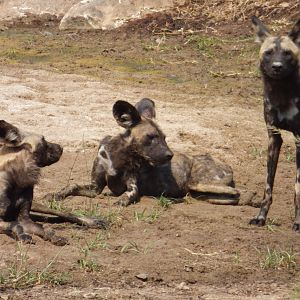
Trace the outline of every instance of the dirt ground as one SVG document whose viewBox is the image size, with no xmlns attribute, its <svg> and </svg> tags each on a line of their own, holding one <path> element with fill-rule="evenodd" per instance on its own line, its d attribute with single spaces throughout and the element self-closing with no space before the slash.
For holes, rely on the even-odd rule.
<svg viewBox="0 0 300 300">
<path fill-rule="evenodd" d="M 232 166 L 237 187 L 241 190 L 241 204 L 252 195 L 254 201 L 259 202 L 262 196 L 265 178 L 267 137 L 262 112 L 261 82 L 257 70 L 258 47 L 255 43 L 246 21 L 240 25 L 240 33 L 228 33 L 228 28 L 221 28 L 212 36 L 205 30 L 187 34 L 145 34 L 123 30 L 108 33 L 98 32 L 58 32 L 54 29 L 10 29 L 0 32 L 0 103 L 2 118 L 26 130 L 44 134 L 48 140 L 59 142 L 64 148 L 62 159 L 54 165 L 44 169 L 43 176 L 35 192 L 35 201 L 39 201 L 46 193 L 55 191 L 72 182 L 85 183 L 89 181 L 89 175 L 99 140 L 106 135 L 121 132 L 111 114 L 112 104 L 120 98 L 134 103 L 144 96 L 155 100 L 157 111 L 157 121 L 165 133 L 172 149 L 190 154 L 208 153 Z M 69 239 L 70 244 L 63 247 L 55 246 L 36 237 L 34 245 L 22 245 L 5 235 L 0 235 L 0 299 L 239 299 L 293 299 L 299 297 L 300 253 L 300 236 L 291 230 L 293 218 L 293 195 L 295 171 L 293 137 L 284 132 L 284 140 L 274 190 L 274 202 L 269 214 L 268 225 L 261 229 L 247 224 L 257 212 L 257 208 L 246 206 L 217 206 L 187 197 L 182 203 L 161 207 L 158 199 L 143 197 L 139 203 L 123 208 L 113 206 L 115 199 L 102 195 L 93 200 L 82 197 L 70 197 L 63 203 L 51 203 L 52 207 L 88 215 L 105 217 L 112 223 L 109 230 L 89 229 L 49 219 L 44 224 Z"/>
</svg>

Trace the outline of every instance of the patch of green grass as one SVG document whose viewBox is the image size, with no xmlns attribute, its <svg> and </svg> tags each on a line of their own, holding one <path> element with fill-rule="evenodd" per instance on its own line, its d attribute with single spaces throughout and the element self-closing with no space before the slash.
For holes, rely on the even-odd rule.
<svg viewBox="0 0 300 300">
<path fill-rule="evenodd" d="M 96 204 L 89 203 L 91 204 L 87 205 L 82 209 L 76 209 L 71 212 L 78 216 L 96 217 L 101 217 L 100 209 L 100 205 L 98 203 Z"/>
<path fill-rule="evenodd" d="M 59 211 L 63 211 L 64 209 L 63 205 L 63 201 L 58 201 L 54 199 L 56 198 L 51 199 L 53 200 L 48 201 L 46 205 L 51 209 Z"/>
<path fill-rule="evenodd" d="M 286 154 L 286 160 L 289 162 L 295 162 L 295 155 L 293 153 L 289 152 Z"/>
<path fill-rule="evenodd" d="M 269 231 L 274 232 L 275 230 L 276 226 L 278 226 L 278 225 L 274 219 L 267 219 L 266 226 L 265 228 Z"/>
<path fill-rule="evenodd" d="M 146 214 L 146 208 L 141 212 L 134 211 L 134 219 L 137 221 L 144 221 L 151 224 L 157 220 L 161 214 L 161 211 L 157 210 L 153 210 L 148 214 Z"/>
<path fill-rule="evenodd" d="M 128 241 L 121 249 L 120 251 L 121 253 L 125 253 L 132 252 L 136 254 L 147 254 L 148 250 L 149 250 L 148 246 L 144 247 L 144 248 L 137 245 L 137 243 L 132 241 Z"/>
<path fill-rule="evenodd" d="M 79 252 L 81 256 L 77 261 L 77 263 L 81 269 L 83 269 L 88 272 L 97 272 L 101 271 L 101 267 L 95 260 L 90 257 L 93 250 L 100 249 L 106 249 L 109 247 L 107 243 L 107 235 L 103 235 L 102 233 L 98 233 L 95 238 L 89 241 L 85 240 L 84 241 L 84 245 L 78 245 Z"/>
<path fill-rule="evenodd" d="M 27 253 L 29 249 L 29 245 L 26 249 L 21 243 L 18 243 L 18 254 L 13 262 L 8 264 L 7 268 L 2 268 L 0 275 L 0 283 L 3 287 L 17 289 L 24 288 L 40 284 L 63 285 L 70 281 L 70 274 L 67 272 L 60 272 L 53 269 L 53 266 L 57 259 L 58 254 L 41 269 L 36 268 L 28 261 L 28 257 Z"/>
<path fill-rule="evenodd" d="M 280 250 L 267 248 L 267 252 L 263 258 L 261 259 L 260 264 L 261 268 L 266 269 L 283 269 L 281 268 L 289 269 L 293 269 L 296 267 L 295 254 L 293 248 L 289 248 L 288 250 Z"/>
<path fill-rule="evenodd" d="M 197 47 L 200 52 L 205 56 L 210 57 L 214 57 L 216 54 L 216 47 L 220 45 L 222 42 L 223 41 L 215 37 L 199 36 L 196 41 Z"/>
<path fill-rule="evenodd" d="M 172 204 L 173 203 L 171 199 L 168 198 L 163 195 L 162 195 L 158 198 L 158 202 L 160 206 L 164 209 L 168 209 Z"/>
<path fill-rule="evenodd" d="M 250 152 L 252 156 L 256 159 L 262 158 L 264 156 L 265 152 L 265 150 L 261 148 L 253 147 L 252 146 L 251 152 Z"/>
</svg>

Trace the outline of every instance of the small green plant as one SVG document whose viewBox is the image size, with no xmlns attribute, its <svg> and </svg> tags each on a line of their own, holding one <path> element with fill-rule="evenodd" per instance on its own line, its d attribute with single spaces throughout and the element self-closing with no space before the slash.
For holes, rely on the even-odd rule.
<svg viewBox="0 0 300 300">
<path fill-rule="evenodd" d="M 183 199 L 184 203 L 188 205 L 191 204 L 192 204 L 193 199 L 189 193 L 187 194 L 186 195 Z"/>
<path fill-rule="evenodd" d="M 265 228 L 269 231 L 274 232 L 275 230 L 276 225 L 277 225 L 275 220 L 273 219 L 267 219 L 266 226 Z"/>
<path fill-rule="evenodd" d="M 148 251 L 148 247 L 142 248 L 138 246 L 136 242 L 129 241 L 121 248 L 120 252 L 123 253 L 133 252 L 137 254 L 146 254 Z"/>
<path fill-rule="evenodd" d="M 73 213 L 79 216 L 97 217 L 99 217 L 101 216 L 100 211 L 100 206 L 98 203 L 94 205 L 91 204 L 87 206 L 83 209 L 77 209 L 73 210 Z"/>
<path fill-rule="evenodd" d="M 287 250 L 279 250 L 267 248 L 267 252 L 265 256 L 261 259 L 260 264 L 261 268 L 266 269 L 282 269 L 280 268 L 292 269 L 296 267 L 295 255 L 293 249 L 294 248 L 291 248 Z"/>
<path fill-rule="evenodd" d="M 264 153 L 264 150 L 260 148 L 253 147 L 251 150 L 251 155 L 255 157 L 253 158 L 259 159 L 257 158 L 262 158 Z"/>
<path fill-rule="evenodd" d="M 137 221 L 145 220 L 147 216 L 146 217 L 145 211 L 146 213 L 146 208 L 141 212 L 139 212 L 135 211 L 134 214 L 134 219 Z"/>
<path fill-rule="evenodd" d="M 289 162 L 295 162 L 295 158 L 293 154 L 291 153 L 287 153 L 286 156 L 286 160 Z"/>
<path fill-rule="evenodd" d="M 161 215 L 161 211 L 157 210 L 153 210 L 148 216 L 147 218 L 147 222 L 152 223 L 157 220 L 160 216 Z"/>
<path fill-rule="evenodd" d="M 172 204 L 172 200 L 162 195 L 161 195 L 158 200 L 159 200 L 159 205 L 164 209 L 168 209 Z"/>
<path fill-rule="evenodd" d="M 213 57 L 215 56 L 215 52 L 216 46 L 222 42 L 222 41 L 214 37 L 201 36 L 203 37 L 197 37 L 197 47 L 203 55 L 209 57 Z"/>
<path fill-rule="evenodd" d="M 146 209 L 145 209 L 141 212 L 134 211 L 134 219 L 137 221 L 143 221 L 147 222 L 151 224 L 156 221 L 159 217 L 161 213 L 162 212 L 158 210 L 154 210 L 152 211 L 148 214 L 146 214 Z"/>
<path fill-rule="evenodd" d="M 88 256 L 81 258 L 77 261 L 80 268 L 83 269 L 88 272 L 97 272 L 101 271 L 101 266 L 93 260 L 88 258 Z"/>
<path fill-rule="evenodd" d="M 56 261 L 57 257 L 59 253 L 49 262 L 46 265 L 43 269 L 37 269 L 31 266 L 31 265 L 28 261 L 27 253 L 29 249 L 28 246 L 25 250 L 21 243 L 18 243 L 18 254 L 13 262 L 9 263 L 7 269 L 1 270 L 0 277 L 0 283 L 6 287 L 15 289 L 20 288 L 24 288 L 38 284 L 47 283 L 54 285 L 61 285 L 66 284 L 69 280 L 69 273 L 65 272 L 58 272 L 52 269 L 53 265 Z"/>
<path fill-rule="evenodd" d="M 63 206 L 63 202 L 61 201 L 57 201 L 54 197 L 51 201 L 47 202 L 47 206 L 51 209 L 59 211 L 62 211 L 64 209 Z"/>
<path fill-rule="evenodd" d="M 104 249 L 108 248 L 108 245 L 106 241 L 107 237 L 100 233 L 99 233 L 95 238 L 90 241 L 85 241 L 85 245 L 83 246 L 79 246 L 79 251 L 82 256 L 82 257 L 77 260 L 78 265 L 83 269 L 88 272 L 98 272 L 101 270 L 101 266 L 92 259 L 90 257 L 91 251 L 92 251 L 99 248 Z"/>
<path fill-rule="evenodd" d="M 236 251 L 237 252 L 234 252 L 233 258 L 235 263 L 238 264 L 241 262 L 240 253 Z"/>
</svg>

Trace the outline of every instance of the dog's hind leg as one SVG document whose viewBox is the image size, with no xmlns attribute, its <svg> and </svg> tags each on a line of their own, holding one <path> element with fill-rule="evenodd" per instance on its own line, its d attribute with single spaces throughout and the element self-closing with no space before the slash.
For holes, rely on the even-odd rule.
<svg viewBox="0 0 300 300">
<path fill-rule="evenodd" d="M 264 194 L 264 196 L 259 213 L 256 217 L 250 220 L 250 224 L 259 226 L 263 226 L 265 224 L 267 215 L 270 207 L 272 203 L 272 194 L 274 181 L 280 150 L 282 144 L 282 140 L 280 132 L 274 128 L 268 128 L 269 142 L 268 148 L 267 169 L 267 176 Z"/>
<path fill-rule="evenodd" d="M 49 208 L 41 204 L 37 203 L 32 203 L 31 211 L 49 215 L 51 215 L 59 217 L 63 220 L 68 222 L 77 224 L 82 226 L 82 225 L 94 228 L 106 229 L 108 226 L 108 224 L 106 220 L 99 218 L 94 218 L 83 216 L 77 216 L 71 213 L 59 211 L 52 209 Z"/>
<path fill-rule="evenodd" d="M 298 231 L 299 233 L 300 229 L 300 135 L 295 135 L 296 153 L 296 166 L 297 170 L 296 174 L 295 191 L 294 201 L 295 209 L 295 218 L 293 226 L 293 230 Z"/>
</svg>

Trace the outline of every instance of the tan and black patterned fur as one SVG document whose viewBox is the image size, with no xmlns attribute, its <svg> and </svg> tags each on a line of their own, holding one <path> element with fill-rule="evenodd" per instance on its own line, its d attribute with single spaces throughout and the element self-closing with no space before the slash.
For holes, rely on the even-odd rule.
<svg viewBox="0 0 300 300">
<path fill-rule="evenodd" d="M 58 161 L 62 154 L 63 150 L 60 145 L 46 141 L 42 135 L 35 134 L 21 131 L 16 127 L 1 119 L 0 124 L 0 232 L 8 234 L 23 242 L 32 242 L 32 234 L 48 240 L 57 245 L 63 245 L 68 242 L 65 238 L 56 236 L 54 232 L 50 230 L 46 230 L 39 224 L 32 221 L 30 215 L 30 211 L 59 216 L 62 220 L 83 225 L 102 228 L 106 225 L 104 221 L 86 217 L 79 217 L 72 214 L 53 210 L 37 203 L 32 203 L 34 186 L 38 183 L 42 167 L 48 166 Z"/>
<path fill-rule="evenodd" d="M 172 153 L 165 141 L 165 135 L 153 120 L 155 116 L 155 106 L 152 100 L 144 98 L 134 106 L 124 101 L 117 101 L 113 108 L 113 114 L 118 124 L 126 129 L 124 133 L 114 136 L 107 136 L 100 143 L 98 154 L 94 162 L 90 185 L 84 186 L 75 185 L 64 189 L 58 193 L 49 195 L 50 198 L 61 200 L 70 195 L 81 195 L 93 197 L 101 193 L 105 186 L 109 188 L 112 194 L 119 197 L 118 203 L 125 206 L 139 201 L 140 196 L 158 196 L 163 195 L 179 199 L 189 193 L 196 195 L 210 193 L 229 196 L 235 199 L 219 199 L 210 202 L 221 204 L 237 204 L 239 192 L 233 188 L 233 175 L 230 167 L 214 160 L 208 155 L 201 155 L 190 157 L 180 153 Z"/>
<path fill-rule="evenodd" d="M 293 133 L 295 137 L 296 151 L 296 164 L 297 170 L 295 188 L 295 196 L 294 200 L 295 206 L 295 217 L 293 227 L 294 231 L 300 231 L 300 78 L 299 74 L 300 44 L 300 19 L 294 26 L 288 35 L 280 36 L 273 36 L 258 18 L 252 16 L 252 22 L 256 31 L 257 39 L 261 44 L 259 57 L 260 61 L 260 69 L 262 76 L 264 91 L 264 116 L 268 132 L 269 140 L 267 163 L 267 175 L 263 201 L 258 215 L 250 221 L 250 224 L 261 226 L 265 224 L 268 212 L 272 202 L 272 194 L 275 176 L 282 140 L 280 130 L 286 130 Z"/>
</svg>

